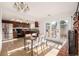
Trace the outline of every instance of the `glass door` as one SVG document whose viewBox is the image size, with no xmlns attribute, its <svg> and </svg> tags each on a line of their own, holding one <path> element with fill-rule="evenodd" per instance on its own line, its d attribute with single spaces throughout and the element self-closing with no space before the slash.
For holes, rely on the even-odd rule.
<svg viewBox="0 0 79 59">
<path fill-rule="evenodd" d="M 68 24 L 67 26 L 68 22 L 67 20 L 60 20 L 58 21 L 54 21 L 46 23 L 46 36 L 47 36 L 49 40 L 59 41 L 63 42 L 66 38 L 67 40 L 67 34 L 68 36 L 67 32 L 68 34 Z"/>
<path fill-rule="evenodd" d="M 52 39 L 57 37 L 57 22 L 55 21 L 47 23 L 46 24 L 46 36 L 47 36 L 49 40 L 53 40 Z"/>
<path fill-rule="evenodd" d="M 57 22 L 55 21 L 51 23 L 51 36 L 52 38 L 56 38 L 57 36 Z"/>
<path fill-rule="evenodd" d="M 67 32 L 68 34 L 68 24 L 67 26 L 68 21 L 66 20 L 61 20 L 60 23 L 60 38 L 63 40 L 67 39 L 67 34 L 68 36 Z"/>
<path fill-rule="evenodd" d="M 50 36 L 50 23 L 46 23 L 46 35 L 48 39 Z"/>
</svg>

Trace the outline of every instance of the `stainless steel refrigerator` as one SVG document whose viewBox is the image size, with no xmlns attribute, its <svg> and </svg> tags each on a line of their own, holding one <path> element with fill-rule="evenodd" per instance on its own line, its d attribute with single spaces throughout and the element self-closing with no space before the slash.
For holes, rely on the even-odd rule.
<svg viewBox="0 0 79 59">
<path fill-rule="evenodd" d="M 2 23 L 2 39 L 3 41 L 8 40 L 14 39 L 13 38 L 13 24 L 6 23 Z"/>
</svg>

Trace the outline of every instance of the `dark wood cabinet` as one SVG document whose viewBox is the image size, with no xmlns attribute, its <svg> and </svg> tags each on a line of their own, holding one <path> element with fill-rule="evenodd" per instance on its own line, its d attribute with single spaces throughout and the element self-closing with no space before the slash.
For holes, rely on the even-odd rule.
<svg viewBox="0 0 79 59">
<path fill-rule="evenodd" d="M 7 20 L 2 20 L 2 23 L 8 23 L 13 24 L 13 38 L 15 38 L 23 36 L 23 32 L 27 30 L 28 29 L 30 29 L 30 23 L 22 22 L 13 21 Z M 35 28 L 38 28 L 39 26 L 38 22 L 36 20 L 35 22 Z"/>
<path fill-rule="evenodd" d="M 78 52 L 77 49 L 78 49 L 77 46 L 78 45 L 76 40 L 75 37 L 75 31 L 73 30 L 69 30 L 68 33 L 68 41 L 69 51 L 69 55 L 72 56 L 78 55 L 77 52 Z"/>
<path fill-rule="evenodd" d="M 73 21 L 74 20 L 73 28 L 75 33 L 74 35 L 75 39 L 74 37 L 75 43 L 75 54 L 78 55 L 79 55 L 79 1 L 77 7 L 75 14 L 74 15 Z"/>
<path fill-rule="evenodd" d="M 36 20 L 35 25 L 35 27 L 39 27 L 39 24 Z"/>
<path fill-rule="evenodd" d="M 18 37 L 17 34 L 18 36 L 16 29 L 21 29 L 22 30 L 28 28 L 30 28 L 30 24 L 29 23 L 21 22 L 14 21 L 6 20 L 2 20 L 2 23 L 6 23 L 10 24 L 8 23 L 13 24 L 13 38 L 17 38 Z M 23 34 L 22 32 L 21 30 L 21 34 Z M 23 35 L 21 35 L 21 36 L 22 36 Z"/>
<path fill-rule="evenodd" d="M 74 17 L 73 21 L 74 19 L 74 25 L 73 23 L 74 27 L 73 26 L 74 30 L 75 34 L 74 33 L 75 39 L 74 37 L 75 43 L 75 54 L 78 55 L 79 53 L 78 54 L 79 50 L 79 46 L 78 48 L 79 42 L 79 16 L 78 16 Z"/>
<path fill-rule="evenodd" d="M 13 25 L 14 28 L 17 27 L 29 28 L 30 26 L 30 24 L 28 23 L 26 23 L 14 22 Z"/>
</svg>

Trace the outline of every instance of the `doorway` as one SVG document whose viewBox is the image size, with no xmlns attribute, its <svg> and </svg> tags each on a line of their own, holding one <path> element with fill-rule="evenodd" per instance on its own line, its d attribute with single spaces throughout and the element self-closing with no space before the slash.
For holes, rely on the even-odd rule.
<svg viewBox="0 0 79 59">
<path fill-rule="evenodd" d="M 54 42 L 61 43 L 62 44 L 66 39 L 67 41 L 68 31 L 68 20 L 59 20 L 61 21 L 57 21 L 47 22 L 46 25 L 46 32 L 45 30 L 47 38 L 47 39 Z"/>
</svg>

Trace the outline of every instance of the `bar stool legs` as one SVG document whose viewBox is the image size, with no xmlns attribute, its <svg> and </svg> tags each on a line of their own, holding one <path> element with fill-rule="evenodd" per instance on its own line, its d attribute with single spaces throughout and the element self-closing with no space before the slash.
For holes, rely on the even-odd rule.
<svg viewBox="0 0 79 59">
<path fill-rule="evenodd" d="M 38 56 L 38 52 L 39 44 L 39 39 L 37 37 L 37 44 L 36 48 L 37 52 L 37 56 Z"/>
<path fill-rule="evenodd" d="M 33 56 L 33 40 L 31 40 L 31 56 Z"/>
<path fill-rule="evenodd" d="M 24 50 L 26 50 L 26 41 L 24 37 Z"/>
<path fill-rule="evenodd" d="M 38 46 L 36 46 L 37 54 L 38 57 Z"/>
<path fill-rule="evenodd" d="M 30 51 L 29 45 L 30 43 L 29 44 L 25 38 L 24 39 L 24 50 L 28 49 L 26 50 L 29 51 Z M 27 46 L 27 47 L 26 48 L 26 46 Z"/>
</svg>

